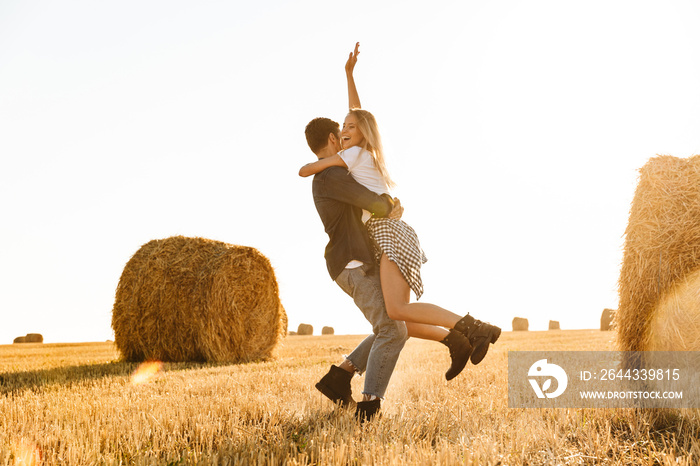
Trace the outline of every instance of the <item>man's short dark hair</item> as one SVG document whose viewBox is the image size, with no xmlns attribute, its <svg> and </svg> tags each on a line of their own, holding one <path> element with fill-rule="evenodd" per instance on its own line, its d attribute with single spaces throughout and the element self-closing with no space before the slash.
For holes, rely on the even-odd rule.
<svg viewBox="0 0 700 466">
<path fill-rule="evenodd" d="M 340 131 L 340 127 L 338 123 L 327 118 L 320 117 L 314 119 L 307 124 L 305 131 L 307 142 L 311 150 L 316 154 L 320 151 L 327 145 L 329 135 L 332 134 L 339 138 Z"/>
</svg>

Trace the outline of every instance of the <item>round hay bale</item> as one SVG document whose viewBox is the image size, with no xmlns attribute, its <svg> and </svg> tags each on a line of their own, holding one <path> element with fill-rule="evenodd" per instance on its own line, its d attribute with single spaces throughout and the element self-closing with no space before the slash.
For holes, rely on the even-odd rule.
<svg viewBox="0 0 700 466">
<path fill-rule="evenodd" d="M 313 326 L 309 324 L 300 323 L 297 330 L 297 335 L 313 335 Z"/>
<path fill-rule="evenodd" d="M 560 330 L 560 325 L 559 321 L 556 321 L 550 320 L 548 330 Z"/>
<path fill-rule="evenodd" d="M 529 324 L 527 319 L 525 318 L 515 317 L 512 322 L 512 325 L 513 331 L 528 331 L 529 327 Z"/>
<path fill-rule="evenodd" d="M 24 336 L 20 336 L 22 337 L 17 337 L 13 340 L 13 344 L 24 343 L 26 343 L 26 337 Z"/>
<path fill-rule="evenodd" d="M 325 326 L 322 329 L 322 335 L 334 335 L 334 331 L 333 327 Z"/>
<path fill-rule="evenodd" d="M 153 240 L 142 246 L 126 264 L 118 285 L 112 315 L 112 325 L 115 335 L 115 344 L 125 360 L 244 362 L 268 358 L 286 329 L 286 314 L 279 300 L 277 283 L 273 269 L 268 259 L 254 248 L 232 245 L 207 239 L 177 236 L 159 240 Z"/>
<path fill-rule="evenodd" d="M 631 206 L 628 225 L 625 231 L 625 242 L 622 267 L 618 284 L 619 296 L 619 308 L 615 317 L 615 321 L 620 349 L 624 351 L 643 351 L 649 348 L 651 325 L 659 300 L 690 273 L 700 267 L 700 155 L 685 159 L 668 156 L 660 156 L 650 159 L 640 170 L 639 180 Z"/>
<path fill-rule="evenodd" d="M 26 335 L 26 340 L 24 340 L 28 343 L 43 343 L 43 337 L 41 334 L 35 333 L 31 333 Z"/>
<path fill-rule="evenodd" d="M 600 324 L 600 330 L 605 331 L 612 330 L 613 326 L 613 322 L 614 316 L 615 311 L 610 309 L 604 309 L 601 315 Z"/>
<path fill-rule="evenodd" d="M 663 296 L 661 298 L 657 307 L 653 312 L 650 324 L 647 351 L 700 351 L 700 269 L 689 275 Z"/>
</svg>

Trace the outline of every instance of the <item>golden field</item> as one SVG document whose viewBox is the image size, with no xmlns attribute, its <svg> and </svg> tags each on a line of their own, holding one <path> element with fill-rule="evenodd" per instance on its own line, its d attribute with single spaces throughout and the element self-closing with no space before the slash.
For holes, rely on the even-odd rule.
<svg viewBox="0 0 700 466">
<path fill-rule="evenodd" d="M 112 343 L 0 345 L 0 465 L 25 464 L 486 464 L 498 465 L 547 464 L 693 465 L 700 463 L 700 415 L 697 411 L 613 409 L 508 409 L 507 404 L 507 350 L 614 350 L 613 332 L 574 330 L 539 332 L 505 332 L 480 365 L 469 365 L 458 378 L 446 383 L 443 374 L 450 362 L 446 346 L 433 342 L 410 340 L 403 351 L 389 388 L 380 418 L 360 426 L 350 411 L 338 410 L 314 388 L 315 382 L 357 344 L 363 336 L 336 336 L 286 337 L 272 361 L 234 365 L 166 363 L 138 381 L 132 375 L 139 365 L 121 362 Z M 362 379 L 356 376 L 352 385 L 356 399 L 361 392 Z"/>
</svg>

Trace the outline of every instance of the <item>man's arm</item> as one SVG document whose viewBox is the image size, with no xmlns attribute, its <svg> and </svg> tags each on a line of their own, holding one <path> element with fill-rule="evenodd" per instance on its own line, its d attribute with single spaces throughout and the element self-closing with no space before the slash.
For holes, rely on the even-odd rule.
<svg viewBox="0 0 700 466">
<path fill-rule="evenodd" d="M 354 51 L 350 53 L 349 57 L 346 63 L 345 68 L 347 80 L 349 107 L 350 110 L 357 108 L 361 108 L 360 98 L 357 90 L 353 75 L 354 67 L 357 61 L 357 58 L 359 54 L 359 42 L 357 42 Z"/>
<path fill-rule="evenodd" d="M 388 194 L 378 195 L 360 184 L 351 177 L 346 169 L 339 167 L 331 167 L 316 175 L 314 183 L 319 183 L 323 195 L 329 198 L 367 210 L 374 216 L 379 217 L 387 217 L 392 212 L 394 205 L 394 201 Z"/>
</svg>

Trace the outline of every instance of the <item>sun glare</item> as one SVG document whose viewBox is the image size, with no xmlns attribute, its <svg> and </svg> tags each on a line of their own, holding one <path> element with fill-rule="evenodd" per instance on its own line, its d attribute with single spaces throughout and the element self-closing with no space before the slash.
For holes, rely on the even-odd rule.
<svg viewBox="0 0 700 466">
<path fill-rule="evenodd" d="M 41 453 L 37 445 L 23 439 L 22 441 L 18 442 L 13 445 L 14 465 L 36 465 L 41 464 Z"/>
<path fill-rule="evenodd" d="M 133 385 L 139 385 L 153 380 L 160 371 L 162 367 L 163 363 L 159 361 L 148 361 L 141 364 L 134 372 L 131 377 L 130 382 Z"/>
</svg>

